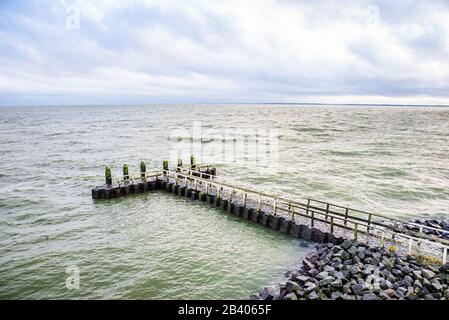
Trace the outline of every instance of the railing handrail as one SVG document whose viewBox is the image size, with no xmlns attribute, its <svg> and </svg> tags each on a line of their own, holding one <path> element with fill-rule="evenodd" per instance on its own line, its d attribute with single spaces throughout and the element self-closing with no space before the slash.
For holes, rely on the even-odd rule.
<svg viewBox="0 0 449 320">
<path fill-rule="evenodd" d="M 161 175 L 161 170 L 150 170 L 150 171 L 135 173 L 129 174 L 127 179 L 124 178 L 124 176 L 117 176 L 111 181 L 115 181 L 119 183 L 122 182 L 133 180 L 138 180 L 142 178 L 142 174 L 146 175 L 145 176 L 145 178 L 156 177 Z"/>
<path fill-rule="evenodd" d="M 175 177 L 180 175 L 184 178 L 195 179 L 209 184 L 241 191 L 247 194 L 251 194 L 277 201 L 278 204 L 283 204 L 287 206 L 314 212 L 323 215 L 327 215 L 334 218 L 361 226 L 371 230 L 389 231 L 394 234 L 410 239 L 432 243 L 444 248 L 449 248 L 449 246 L 441 242 L 442 239 L 436 238 L 429 239 L 400 232 L 393 227 L 395 226 L 386 225 L 373 221 L 367 224 L 358 217 L 348 215 L 343 218 L 342 214 L 334 211 L 312 206 L 302 203 L 276 196 L 277 195 L 271 195 L 254 190 L 245 188 L 220 181 L 214 181 L 203 179 L 199 177 L 179 172 L 175 172 L 168 170 L 167 172 L 170 177 L 170 173 Z M 287 209 L 281 207 L 277 208 L 284 211 L 289 211 Z M 294 211 L 294 214 L 301 215 L 300 213 Z M 310 218 L 311 216 L 303 215 L 302 216 Z M 328 204 L 327 203 L 320 201 L 323 203 Z M 323 221 L 328 223 L 327 221 Z"/>
</svg>

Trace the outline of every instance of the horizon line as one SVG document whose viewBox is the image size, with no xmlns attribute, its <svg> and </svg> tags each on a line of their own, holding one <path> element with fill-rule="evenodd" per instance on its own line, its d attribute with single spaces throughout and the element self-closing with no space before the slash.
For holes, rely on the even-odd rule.
<svg viewBox="0 0 449 320">
<path fill-rule="evenodd" d="M 177 103 L 147 103 L 140 104 L 136 103 L 122 104 L 65 104 L 56 104 L 40 105 L 34 104 L 24 105 L 20 104 L 14 105 L 0 105 L 0 108 L 21 108 L 44 107 L 104 107 L 133 106 L 164 106 L 187 105 L 258 105 L 307 105 L 342 106 L 379 106 L 402 107 L 441 107 L 448 108 L 449 104 L 393 104 L 389 103 L 385 104 L 379 103 L 331 103 L 309 102 L 195 102 L 193 103 L 189 102 L 181 103 L 177 102 Z"/>
</svg>

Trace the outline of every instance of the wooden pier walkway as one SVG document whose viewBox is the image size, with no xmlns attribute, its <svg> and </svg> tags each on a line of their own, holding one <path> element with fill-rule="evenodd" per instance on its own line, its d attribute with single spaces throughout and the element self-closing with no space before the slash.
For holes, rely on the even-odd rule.
<svg viewBox="0 0 449 320">
<path fill-rule="evenodd" d="M 339 243 L 346 239 L 353 239 L 363 241 L 373 246 L 387 247 L 401 254 L 408 255 L 413 254 L 426 257 L 433 257 L 446 264 L 449 245 L 449 241 L 440 237 L 429 235 L 423 232 L 427 229 L 433 229 L 442 234 L 449 232 L 445 230 L 412 223 L 418 231 L 413 231 L 402 227 L 411 223 L 400 219 L 396 219 L 385 215 L 358 210 L 315 199 L 293 199 L 287 195 L 271 194 L 229 183 L 222 178 L 216 176 L 216 168 L 212 165 L 195 164 L 192 157 L 190 165 L 184 166 L 180 160 L 175 170 L 170 170 L 166 160 L 163 164 L 163 169 L 147 171 L 142 161 L 140 173 L 129 175 L 127 166 L 123 166 L 123 176 L 112 180 L 109 166 L 105 169 L 106 184 L 92 189 L 92 198 L 97 199 L 105 199 L 123 196 L 133 193 L 140 193 L 155 190 L 164 190 L 168 192 L 212 205 L 244 218 L 290 235 L 312 241 Z"/>
</svg>

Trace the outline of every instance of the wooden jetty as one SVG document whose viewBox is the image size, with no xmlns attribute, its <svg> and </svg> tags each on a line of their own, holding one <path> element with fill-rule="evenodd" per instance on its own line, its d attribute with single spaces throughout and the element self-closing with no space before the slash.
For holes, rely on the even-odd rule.
<svg viewBox="0 0 449 320">
<path fill-rule="evenodd" d="M 140 172 L 136 174 L 129 174 L 127 165 L 123 165 L 123 176 L 112 180 L 110 167 L 106 167 L 105 172 L 106 184 L 92 189 L 92 198 L 97 199 L 106 199 L 124 196 L 134 193 L 140 193 L 156 190 L 161 190 L 196 201 L 202 202 L 229 212 L 233 214 L 298 238 L 318 242 L 330 242 L 338 244 L 349 238 L 364 241 L 373 246 L 387 247 L 405 255 L 413 254 L 428 257 L 433 257 L 446 264 L 449 245 L 449 241 L 440 237 L 424 234 L 425 229 L 436 229 L 427 226 L 414 223 L 418 230 L 417 232 L 400 227 L 410 222 L 389 217 L 385 215 L 358 210 L 315 199 L 293 199 L 288 196 L 263 192 L 232 184 L 216 176 L 216 169 L 213 165 L 197 164 L 192 156 L 190 165 L 184 166 L 179 159 L 176 170 L 169 170 L 168 161 L 164 161 L 162 170 L 155 170 L 147 171 L 144 162 L 140 166 Z M 442 229 L 437 229 L 440 234 L 449 232 Z"/>
</svg>

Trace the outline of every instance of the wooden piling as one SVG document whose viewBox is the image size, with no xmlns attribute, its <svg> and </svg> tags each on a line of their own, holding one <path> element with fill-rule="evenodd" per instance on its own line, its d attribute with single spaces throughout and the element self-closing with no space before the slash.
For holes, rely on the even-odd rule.
<svg viewBox="0 0 449 320">
<path fill-rule="evenodd" d="M 129 179 L 129 173 L 128 166 L 129 165 L 125 164 L 123 166 L 123 177 L 124 181 L 128 181 Z"/>
<path fill-rule="evenodd" d="M 142 181 L 145 181 L 146 179 L 146 166 L 144 162 L 142 161 L 141 160 L 140 167 L 141 177 Z"/>
<path fill-rule="evenodd" d="M 190 161 L 191 167 L 190 165 L 191 170 L 195 170 L 196 167 L 195 162 L 195 157 L 192 155 L 191 154 Z"/>
<path fill-rule="evenodd" d="M 105 169 L 105 175 L 106 185 L 110 186 L 111 184 L 112 186 L 112 179 L 111 170 L 109 166 L 106 166 Z"/>
</svg>

